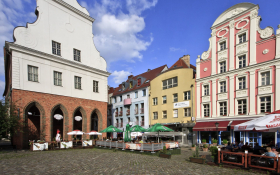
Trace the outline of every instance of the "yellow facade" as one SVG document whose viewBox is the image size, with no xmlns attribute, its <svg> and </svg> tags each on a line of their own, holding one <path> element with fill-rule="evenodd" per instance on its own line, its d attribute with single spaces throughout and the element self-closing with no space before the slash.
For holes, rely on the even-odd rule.
<svg viewBox="0 0 280 175">
<path fill-rule="evenodd" d="M 192 117 L 196 116 L 195 101 L 195 79 L 193 75 L 193 68 L 173 68 L 161 74 L 152 80 L 150 85 L 149 110 L 149 120 L 150 125 L 154 125 L 156 123 L 160 123 L 169 125 L 176 124 L 191 124 L 195 122 L 192 121 Z M 177 87 L 171 87 L 167 89 L 162 88 L 166 86 L 162 84 L 166 80 L 177 77 Z M 176 108 L 174 106 L 175 103 L 179 103 L 182 102 L 184 107 Z M 186 91 L 190 91 L 190 99 L 188 99 L 188 94 L 185 98 L 184 92 L 188 92 Z M 174 94 L 178 93 L 177 94 L 178 102 L 174 102 Z M 187 111 L 187 116 L 185 116 L 185 108 L 189 108 L 190 114 Z M 166 96 L 167 101 L 163 105 L 163 97 Z M 155 111 L 158 115 L 158 119 L 154 118 Z M 168 116 L 165 118 L 164 112 L 165 110 Z M 157 98 L 157 104 L 155 104 L 154 98 Z M 176 111 L 173 110 L 179 110 L 176 118 Z M 188 102 L 190 106 L 186 106 Z"/>
</svg>

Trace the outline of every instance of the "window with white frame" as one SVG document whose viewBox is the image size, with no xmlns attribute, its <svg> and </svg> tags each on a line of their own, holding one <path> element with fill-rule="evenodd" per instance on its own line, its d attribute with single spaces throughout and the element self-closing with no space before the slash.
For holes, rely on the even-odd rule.
<svg viewBox="0 0 280 175">
<path fill-rule="evenodd" d="M 239 40 L 239 44 L 240 43 L 246 42 L 246 33 L 242 34 L 238 36 Z"/>
<path fill-rule="evenodd" d="M 175 78 L 172 78 L 165 80 L 162 82 L 163 86 L 163 89 L 169 89 L 167 88 L 177 87 L 178 83 L 177 81 L 177 77 L 173 77 Z"/>
<path fill-rule="evenodd" d="M 157 97 L 153 98 L 153 105 L 157 105 L 158 103 Z"/>
<path fill-rule="evenodd" d="M 76 76 L 74 77 L 75 83 L 75 89 L 81 89 L 81 77 Z"/>
<path fill-rule="evenodd" d="M 28 65 L 28 81 L 38 82 L 38 67 Z"/>
<path fill-rule="evenodd" d="M 260 112 L 263 113 L 271 112 L 271 97 L 269 96 L 265 96 L 267 97 L 260 97 Z"/>
<path fill-rule="evenodd" d="M 142 90 L 143 97 L 144 96 L 146 96 L 146 89 Z"/>
<path fill-rule="evenodd" d="M 226 72 L 226 61 L 222 61 L 224 62 L 220 62 L 220 73 Z"/>
<path fill-rule="evenodd" d="M 227 114 L 227 103 L 225 102 L 220 102 L 220 116 L 226 116 Z"/>
<path fill-rule="evenodd" d="M 246 115 L 247 113 L 247 104 L 245 99 L 240 100 L 236 101 L 238 102 L 238 115 Z"/>
<path fill-rule="evenodd" d="M 138 98 L 138 91 L 136 91 L 135 94 L 135 98 Z"/>
<path fill-rule="evenodd" d="M 221 83 L 220 81 L 220 92 L 222 93 L 226 92 L 226 81 L 222 81 Z"/>
<path fill-rule="evenodd" d="M 162 111 L 162 118 L 165 119 L 167 118 L 167 111 Z"/>
<path fill-rule="evenodd" d="M 167 98 L 168 97 L 164 96 L 162 98 L 162 103 L 165 104 L 167 103 Z"/>
<path fill-rule="evenodd" d="M 246 87 L 246 78 L 244 77 L 240 77 L 239 79 L 238 77 L 239 85 L 239 89 L 245 89 Z"/>
<path fill-rule="evenodd" d="M 73 49 L 74 60 L 77 61 L 81 62 L 81 51 L 76 49 Z"/>
<path fill-rule="evenodd" d="M 174 109 L 173 112 L 173 116 L 174 118 L 178 118 L 178 109 Z"/>
<path fill-rule="evenodd" d="M 209 85 L 204 85 L 204 95 L 207 96 L 209 95 Z"/>
<path fill-rule="evenodd" d="M 94 81 L 93 79 L 93 92 L 98 92 L 98 81 Z"/>
<path fill-rule="evenodd" d="M 61 56 L 61 44 L 57 42 L 53 41 L 52 42 L 52 52 L 53 54 Z"/>
<path fill-rule="evenodd" d="M 204 113 L 204 117 L 209 117 L 210 113 L 210 111 L 209 104 L 205 104 L 203 105 Z"/>
<path fill-rule="evenodd" d="M 190 117 L 191 115 L 191 108 L 184 108 L 184 116 L 186 117 Z"/>
<path fill-rule="evenodd" d="M 62 73 L 60 72 L 54 71 L 54 85 L 58 86 L 62 86 Z"/>
<path fill-rule="evenodd" d="M 190 100 L 191 99 L 190 95 L 190 91 L 186 91 L 185 93 L 184 91 L 184 100 Z"/>
<path fill-rule="evenodd" d="M 114 99 L 114 103 L 118 102 L 116 101 L 116 97 L 112 98 Z"/>
<path fill-rule="evenodd" d="M 158 119 L 158 112 L 153 112 L 153 119 Z"/>
<path fill-rule="evenodd" d="M 269 85 L 270 83 L 270 72 L 265 72 L 261 73 L 261 85 Z"/>
<path fill-rule="evenodd" d="M 119 96 L 119 99 L 121 103 L 122 101 L 122 96 Z"/>
<path fill-rule="evenodd" d="M 238 57 L 239 68 L 241 68 L 246 66 L 246 55 L 243 55 Z"/>
<path fill-rule="evenodd" d="M 176 93 L 177 94 L 173 94 L 173 102 L 178 102 L 178 94 Z"/>
<path fill-rule="evenodd" d="M 221 42 L 220 45 L 220 51 L 227 49 L 226 48 L 226 42 L 224 41 L 225 42 Z"/>
</svg>

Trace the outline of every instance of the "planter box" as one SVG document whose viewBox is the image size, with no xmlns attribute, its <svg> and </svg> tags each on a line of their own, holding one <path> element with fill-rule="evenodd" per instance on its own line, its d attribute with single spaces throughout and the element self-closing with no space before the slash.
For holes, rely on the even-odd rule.
<svg viewBox="0 0 280 175">
<path fill-rule="evenodd" d="M 159 157 L 171 159 L 171 155 L 162 153 L 161 154 L 160 152 Z"/>
<path fill-rule="evenodd" d="M 211 145 L 216 146 L 217 146 L 217 143 L 214 143 Z"/>
<path fill-rule="evenodd" d="M 191 147 L 192 152 L 193 151 L 196 151 L 196 147 Z"/>
<path fill-rule="evenodd" d="M 203 152 L 208 152 L 208 148 L 203 148 Z"/>
<path fill-rule="evenodd" d="M 67 141 L 69 142 L 62 141 L 64 142 L 60 142 L 60 148 L 64 148 L 68 149 L 69 148 L 73 148 L 73 141 Z M 66 147 L 65 148 L 65 146 L 66 146 Z"/>
<path fill-rule="evenodd" d="M 46 142 L 44 143 L 32 143 L 30 146 L 30 150 L 33 151 L 39 151 L 48 150 L 48 143 Z"/>
<path fill-rule="evenodd" d="M 83 140 L 83 142 L 82 146 L 92 146 L 93 144 L 92 145 L 92 140 L 86 141 L 87 140 Z"/>
<path fill-rule="evenodd" d="M 205 159 L 201 158 L 189 157 L 190 161 L 194 163 L 204 164 L 205 163 Z"/>
</svg>

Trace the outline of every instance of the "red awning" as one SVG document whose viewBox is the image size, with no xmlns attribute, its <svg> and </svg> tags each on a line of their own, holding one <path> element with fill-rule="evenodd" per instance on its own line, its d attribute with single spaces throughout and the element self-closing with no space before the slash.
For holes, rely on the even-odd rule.
<svg viewBox="0 0 280 175">
<path fill-rule="evenodd" d="M 250 120 L 235 120 L 237 121 L 233 121 L 231 124 L 231 129 L 234 129 L 234 126 L 239 124 L 244 123 Z"/>
<path fill-rule="evenodd" d="M 218 130 L 219 131 L 227 131 L 227 127 L 230 121 L 217 121 L 213 122 L 197 122 L 195 126 L 193 127 L 193 131 L 217 131 L 216 128 L 216 127 L 215 123 L 217 122 L 219 123 Z"/>
</svg>

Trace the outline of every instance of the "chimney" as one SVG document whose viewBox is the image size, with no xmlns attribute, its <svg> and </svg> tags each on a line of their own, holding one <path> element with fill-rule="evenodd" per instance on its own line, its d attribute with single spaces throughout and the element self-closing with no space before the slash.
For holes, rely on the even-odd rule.
<svg viewBox="0 0 280 175">
<path fill-rule="evenodd" d="M 129 75 L 128 78 L 129 79 L 133 77 L 133 75 Z"/>
<path fill-rule="evenodd" d="M 179 59 L 181 59 L 185 62 L 188 67 L 190 68 L 190 55 L 184 55 L 184 56 Z"/>
<path fill-rule="evenodd" d="M 148 69 L 147 72 L 151 71 L 151 69 Z"/>
</svg>

